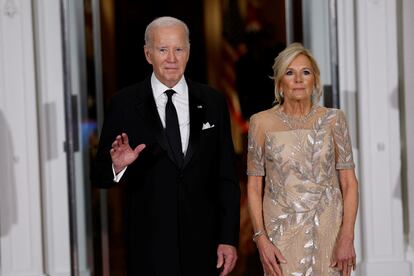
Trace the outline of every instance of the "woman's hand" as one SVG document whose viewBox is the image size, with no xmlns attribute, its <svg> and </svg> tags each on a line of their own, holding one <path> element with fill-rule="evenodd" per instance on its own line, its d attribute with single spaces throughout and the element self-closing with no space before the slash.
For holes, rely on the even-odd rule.
<svg viewBox="0 0 414 276">
<path fill-rule="evenodd" d="M 330 267 L 335 267 L 337 270 L 342 271 L 342 276 L 347 276 L 351 275 L 351 270 L 355 270 L 356 264 L 356 256 L 354 246 L 353 239 L 339 236 L 334 248 Z"/>
<path fill-rule="evenodd" d="M 344 205 L 343 210 L 343 215 L 341 228 L 332 254 L 331 267 L 335 267 L 337 270 L 342 271 L 342 276 L 349 276 L 352 270 L 355 270 L 356 262 L 356 256 L 354 246 L 354 233 L 355 223 L 358 206 L 358 200 L 359 196 L 358 191 L 358 183 L 353 169 L 346 169 L 342 170 L 339 170 L 339 176 L 343 198 Z"/>
<path fill-rule="evenodd" d="M 256 239 L 256 243 L 259 251 L 260 257 L 264 271 L 266 276 L 283 276 L 282 270 L 279 265 L 281 263 L 287 263 L 286 260 L 277 247 L 264 235 L 262 235 Z"/>
<path fill-rule="evenodd" d="M 110 153 L 115 172 L 118 173 L 135 161 L 138 157 L 141 152 L 145 147 L 145 144 L 139 144 L 134 150 L 130 146 L 128 137 L 126 133 L 122 133 L 122 134 L 117 136 L 115 140 L 112 144 L 112 149 L 111 147 Z"/>
</svg>

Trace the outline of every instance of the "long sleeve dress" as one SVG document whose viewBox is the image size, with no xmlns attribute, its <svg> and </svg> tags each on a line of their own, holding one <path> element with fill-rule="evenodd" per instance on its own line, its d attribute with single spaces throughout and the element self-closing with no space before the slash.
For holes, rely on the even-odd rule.
<svg viewBox="0 0 414 276">
<path fill-rule="evenodd" d="M 280 105 L 251 116 L 248 143 L 248 155 L 247 174 L 255 176 L 265 176 L 265 183 L 263 201 L 263 217 L 266 232 L 271 242 L 277 246 L 287 260 L 287 264 L 280 264 L 284 275 L 341 275 L 329 266 L 333 249 L 342 221 L 343 210 L 342 195 L 337 170 L 354 168 L 351 143 L 346 119 L 343 111 L 314 105 L 309 113 L 300 119 L 291 117 L 282 112 Z"/>
</svg>

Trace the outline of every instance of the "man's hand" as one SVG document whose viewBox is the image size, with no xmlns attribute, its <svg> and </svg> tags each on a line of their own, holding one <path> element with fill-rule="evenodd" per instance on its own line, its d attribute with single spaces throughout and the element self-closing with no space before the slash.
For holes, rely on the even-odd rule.
<svg viewBox="0 0 414 276">
<path fill-rule="evenodd" d="M 220 274 L 220 276 L 225 276 L 229 274 L 234 268 L 237 260 L 237 251 L 235 247 L 230 245 L 222 244 L 221 243 L 218 247 L 217 252 L 218 259 L 217 260 L 217 268 L 222 268 L 222 270 Z"/>
<path fill-rule="evenodd" d="M 119 173 L 121 171 L 127 166 L 128 166 L 136 160 L 141 152 L 145 148 L 145 144 L 140 144 L 134 149 L 130 148 L 128 137 L 126 133 L 122 133 L 122 134 L 117 136 L 115 140 L 112 144 L 112 147 L 110 151 L 111 158 L 115 173 Z"/>
</svg>

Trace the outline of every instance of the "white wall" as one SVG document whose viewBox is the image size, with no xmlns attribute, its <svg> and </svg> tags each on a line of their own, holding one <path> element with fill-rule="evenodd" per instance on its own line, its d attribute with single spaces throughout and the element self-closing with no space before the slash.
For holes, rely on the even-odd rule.
<svg viewBox="0 0 414 276">
<path fill-rule="evenodd" d="M 40 177 L 38 144 L 39 146 L 37 115 L 33 33 L 31 0 L 0 0 L 0 178 L 0 274 L 5 276 L 10 275 L 43 275 L 42 241 L 41 222 Z"/>
<path fill-rule="evenodd" d="M 0 185 L 0 226 L 0 274 L 5 276 L 32 275 L 70 275 L 68 204 L 66 161 L 63 145 L 65 137 L 61 40 L 60 12 L 59 1 L 0 0 L 0 161 L 0 171 L 2 178 Z"/>
<path fill-rule="evenodd" d="M 406 261 L 403 228 L 401 184 L 400 121 L 398 99 L 399 95 L 398 76 L 397 25 L 396 0 L 355 0 L 357 38 L 356 42 L 357 70 L 357 98 L 359 123 L 358 128 L 360 145 L 361 201 L 363 260 L 360 270 L 362 275 L 410 275 L 410 263 Z"/>
</svg>

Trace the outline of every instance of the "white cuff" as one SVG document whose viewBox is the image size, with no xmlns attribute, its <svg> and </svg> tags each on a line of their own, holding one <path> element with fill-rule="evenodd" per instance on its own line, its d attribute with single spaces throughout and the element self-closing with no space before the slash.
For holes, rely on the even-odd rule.
<svg viewBox="0 0 414 276">
<path fill-rule="evenodd" d="M 116 173 L 114 169 L 114 165 L 112 163 L 112 168 L 113 174 L 114 176 L 113 181 L 118 183 L 121 179 L 125 172 L 127 168 L 127 166 L 121 171 L 117 174 Z"/>
</svg>

